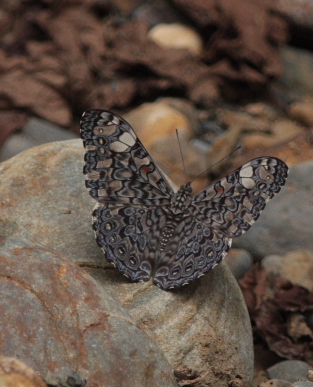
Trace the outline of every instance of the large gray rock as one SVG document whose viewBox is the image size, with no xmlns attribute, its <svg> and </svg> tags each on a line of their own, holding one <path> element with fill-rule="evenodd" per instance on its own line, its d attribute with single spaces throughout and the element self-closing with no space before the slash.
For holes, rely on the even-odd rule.
<svg viewBox="0 0 313 387">
<path fill-rule="evenodd" d="M 1 334 L 0 353 L 6 356 L 16 357 L 37 371 L 49 385 L 72 386 L 70 382 L 71 378 L 82 382 L 85 387 L 99 386 L 126 387 L 134 386 L 141 387 L 160 386 L 175 387 L 176 383 L 171 369 L 162 352 L 152 340 L 134 323 L 129 314 L 120 307 L 118 303 L 83 270 L 65 257 L 45 247 L 39 247 L 27 242 L 13 238 L 0 238 L 0 330 Z"/>
<path fill-rule="evenodd" d="M 199 380 L 199 386 L 207 386 L 214 381 L 214 386 L 224 386 L 232 380 L 240 379 L 244 386 L 250 382 L 253 374 L 253 349 L 251 339 L 251 328 L 243 298 L 236 281 L 225 263 L 221 263 L 218 267 L 197 281 L 176 291 L 168 292 L 162 291 L 151 283 L 132 284 L 124 280 L 116 271 L 106 270 L 88 269 L 89 273 L 106 289 L 110 291 L 130 313 L 138 325 L 142 327 L 158 344 L 163 350 L 173 369 L 184 372 L 189 376 L 194 374 L 193 381 Z"/>
<path fill-rule="evenodd" d="M 42 244 L 63 253 L 78 263 L 86 263 L 98 266 L 102 266 L 105 262 L 98 250 L 94 248 L 94 235 L 91 225 L 91 210 L 95 203 L 86 190 L 82 171 L 84 152 L 81 140 L 70 140 L 45 144 L 28 150 L 0 164 L 0 195 L 1 199 L 0 222 L 0 236 L 17 236 L 33 240 L 37 244 Z"/>
<path fill-rule="evenodd" d="M 313 250 L 313 208 L 312 204 L 313 188 L 313 162 L 310 161 L 291 167 L 287 182 L 278 195 L 269 202 L 258 220 L 246 234 L 234 239 L 233 247 L 244 248 L 254 255 L 262 257 L 272 254 L 285 254 L 293 250 Z"/>
<path fill-rule="evenodd" d="M 91 226 L 91 213 L 95 203 L 86 190 L 82 173 L 84 152 L 81 141 L 74 140 L 49 144 L 31 149 L 0 165 L 1 180 L 0 193 L 2 200 L 2 207 L 0 211 L 0 234 L 26 237 L 66 255 L 86 269 L 117 299 L 123 304 L 137 324 L 162 348 L 173 369 L 178 370 L 179 381 L 192 380 L 199 387 L 213 384 L 217 387 L 225 386 L 228 382 L 239 383 L 244 386 L 251 384 L 253 373 L 253 349 L 250 322 L 243 297 L 237 284 L 226 265 L 221 264 L 209 274 L 192 284 L 172 292 L 165 292 L 150 283 L 131 284 L 107 263 L 102 252 L 96 244 Z"/>
</svg>

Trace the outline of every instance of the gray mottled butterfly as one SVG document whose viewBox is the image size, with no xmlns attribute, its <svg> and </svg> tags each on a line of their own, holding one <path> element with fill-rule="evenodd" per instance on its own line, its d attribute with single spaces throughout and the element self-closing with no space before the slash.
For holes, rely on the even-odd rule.
<svg viewBox="0 0 313 387">
<path fill-rule="evenodd" d="M 86 150 L 84 172 L 88 190 L 97 203 L 93 213 L 93 227 L 98 245 L 103 249 L 108 259 L 118 270 L 132 281 L 148 281 L 152 276 L 154 283 L 164 290 L 180 287 L 194 280 L 207 272 L 219 263 L 230 248 L 232 239 L 247 231 L 257 219 L 267 203 L 285 184 L 288 168 L 284 162 L 276 158 L 270 157 L 257 158 L 237 169 L 224 178 L 193 196 L 190 182 L 183 186 L 175 193 L 161 171 L 149 155 L 129 124 L 122 118 L 108 111 L 98 110 L 90 110 L 83 114 L 81 122 L 81 135 Z"/>
</svg>

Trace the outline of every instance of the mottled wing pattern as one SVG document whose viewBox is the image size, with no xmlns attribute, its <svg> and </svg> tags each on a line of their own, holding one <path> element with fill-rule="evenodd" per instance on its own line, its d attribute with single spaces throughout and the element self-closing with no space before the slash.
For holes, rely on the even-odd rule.
<svg viewBox="0 0 313 387">
<path fill-rule="evenodd" d="M 257 220 L 268 201 L 281 190 L 281 188 L 285 183 L 288 173 L 288 168 L 286 164 L 279 159 L 271 157 L 263 157 L 251 160 L 250 162 L 235 170 L 227 176 L 194 196 L 190 206 L 190 210 L 195 220 L 205 225 L 221 231 L 224 235 L 232 238 L 240 235 L 249 229 L 253 223 Z"/>
<path fill-rule="evenodd" d="M 81 123 L 81 133 L 86 151 L 84 172 L 86 179 L 86 184 L 91 196 L 98 201 L 93 213 L 93 225 L 98 245 L 103 248 L 109 261 L 113 263 L 118 270 L 133 281 L 146 281 L 154 276 L 154 283 L 164 290 L 179 287 L 192 281 L 204 274 L 220 262 L 230 248 L 232 238 L 240 235 L 249 229 L 257 219 L 267 203 L 284 186 L 289 168 L 281 160 L 270 157 L 256 158 L 191 198 L 191 190 L 189 182 L 175 194 L 161 172 L 147 152 L 128 123 L 120 117 L 107 111 L 93 110 L 84 113 Z"/>
<path fill-rule="evenodd" d="M 125 206 L 124 204 L 100 203 L 95 207 L 93 214 L 93 225 L 98 245 L 102 248 L 108 259 L 120 272 L 133 281 L 148 281 L 155 269 L 156 258 L 158 251 L 158 246 L 160 231 L 164 228 L 166 221 L 166 216 L 164 211 L 161 207 L 157 208 L 145 208 L 137 206 Z"/>
<path fill-rule="evenodd" d="M 170 196 L 173 190 L 147 152 L 128 123 L 120 117 L 110 112 L 99 110 L 91 110 L 84 113 L 81 122 L 81 136 L 86 150 L 84 172 L 86 180 L 86 184 L 91 196 L 98 201 L 93 213 L 93 225 L 98 245 L 104 249 L 109 261 L 115 265 L 117 269 L 133 281 L 148 280 L 151 276 L 156 254 L 158 236 L 165 223 L 165 216 L 164 211 L 160 206 L 169 206 Z"/>
<path fill-rule="evenodd" d="M 224 257 L 231 246 L 232 238 L 240 235 L 249 229 L 259 216 L 268 201 L 278 192 L 285 183 L 289 168 L 279 159 L 268 157 L 255 159 L 237 169 L 221 180 L 194 196 L 189 207 L 190 216 L 184 219 L 177 224 L 171 240 L 158 260 L 154 281 L 159 286 L 164 289 L 179 287 L 190 282 L 204 274 L 218 264 Z"/>
<path fill-rule="evenodd" d="M 91 110 L 84 113 L 81 120 L 81 135 L 86 150 L 84 172 L 86 180 L 86 186 L 91 196 L 100 202 L 116 202 L 151 206 L 156 205 L 168 204 L 169 197 L 173 190 L 138 138 L 129 124 L 120 117 L 107 111 L 99 110 Z"/>
<path fill-rule="evenodd" d="M 176 225 L 175 231 L 171 240 L 164 251 L 160 254 L 154 276 L 153 282 L 164 290 L 180 287 L 191 282 L 204 274 L 217 265 L 224 257 L 227 253 L 231 245 L 231 239 L 218 230 L 198 222 L 191 216 L 189 216 Z"/>
</svg>

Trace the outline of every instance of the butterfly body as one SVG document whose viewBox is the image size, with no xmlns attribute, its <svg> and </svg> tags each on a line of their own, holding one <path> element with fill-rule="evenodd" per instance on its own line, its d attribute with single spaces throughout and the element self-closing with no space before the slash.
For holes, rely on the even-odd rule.
<svg viewBox="0 0 313 387">
<path fill-rule="evenodd" d="M 270 157 L 258 158 L 251 161 L 211 186 L 193 196 L 190 182 L 183 186 L 175 193 L 128 123 L 120 117 L 110 112 L 101 110 L 92 110 L 84 113 L 81 122 L 81 133 L 86 151 L 84 173 L 88 190 L 97 203 L 93 213 L 93 226 L 98 244 L 104 251 L 108 259 L 118 270 L 132 281 L 147 281 L 152 278 L 155 284 L 164 290 L 179 287 L 192 281 L 204 274 L 220 262 L 230 248 L 232 238 L 246 232 L 258 217 L 268 201 L 279 191 L 286 180 L 288 169 L 285 163 L 278 159 Z"/>
</svg>

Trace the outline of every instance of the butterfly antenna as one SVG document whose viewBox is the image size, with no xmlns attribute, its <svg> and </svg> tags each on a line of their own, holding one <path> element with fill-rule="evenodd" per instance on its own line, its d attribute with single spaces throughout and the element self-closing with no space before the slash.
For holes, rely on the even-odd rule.
<svg viewBox="0 0 313 387">
<path fill-rule="evenodd" d="M 187 181 L 187 177 L 185 165 L 184 161 L 184 157 L 183 156 L 181 144 L 178 133 L 178 131 L 176 128 L 176 134 L 179 146 L 180 153 L 182 161 L 183 167 L 185 178 L 186 182 Z"/>
<path fill-rule="evenodd" d="M 237 148 L 221 159 L 209 167 L 209 168 L 202 172 L 194 178 L 191 182 L 191 183 L 196 179 L 198 178 L 205 173 L 206 173 L 216 165 L 218 164 L 229 157 L 234 153 L 238 151 L 238 150 L 242 148 L 242 146 L 238 146 Z"/>
</svg>

